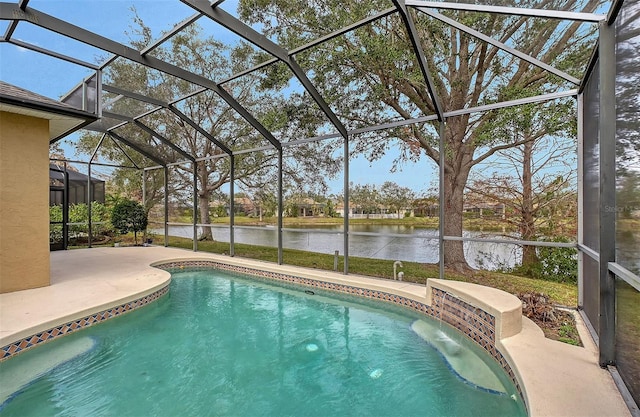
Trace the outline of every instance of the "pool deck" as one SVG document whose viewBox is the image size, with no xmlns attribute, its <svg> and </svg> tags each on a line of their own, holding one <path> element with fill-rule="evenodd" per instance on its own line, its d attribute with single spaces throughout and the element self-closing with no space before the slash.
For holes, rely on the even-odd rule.
<svg viewBox="0 0 640 417">
<path fill-rule="evenodd" d="M 426 300 L 426 291 L 423 285 L 274 264 L 214 254 L 153 246 L 149 247 L 99 248 L 51 252 L 51 286 L 0 295 L 0 347 L 23 338 L 87 315 L 137 299 L 164 287 L 170 279 L 170 273 L 150 266 L 154 263 L 170 260 L 207 259 L 224 263 L 347 284 L 360 287 L 380 290 Z M 577 347 L 547 339 L 534 323 L 524 317 L 522 331 L 501 341 L 516 368 L 525 389 L 531 416 L 631 416 L 609 372 L 600 368 L 597 361 L 597 349 L 578 316 L 580 334 L 586 347 Z"/>
</svg>

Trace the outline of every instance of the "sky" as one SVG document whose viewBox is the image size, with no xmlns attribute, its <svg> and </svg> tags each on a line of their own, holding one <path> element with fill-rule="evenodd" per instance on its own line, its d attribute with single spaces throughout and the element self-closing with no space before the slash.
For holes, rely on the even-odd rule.
<svg viewBox="0 0 640 417">
<path fill-rule="evenodd" d="M 86 0 L 31 0 L 28 6 L 121 43 L 129 44 L 134 13 L 131 9 L 134 2 L 136 11 L 146 25 L 150 27 L 155 37 L 159 37 L 162 31 L 168 31 L 175 24 L 192 15 L 195 11 L 176 0 Z M 93 72 L 89 69 L 3 42 L 0 46 L 0 80 L 54 99 L 59 99 Z M 351 160 L 350 181 L 360 184 L 381 184 L 386 181 L 391 181 L 420 193 L 432 184 L 437 170 L 435 164 L 425 159 L 416 164 L 406 162 L 396 174 L 389 172 L 396 155 L 391 151 L 371 165 L 363 156 Z M 94 64 L 110 54 L 68 39 L 25 22 L 21 22 L 11 38 L 45 48 L 89 62 Z M 199 22 L 207 33 L 226 43 L 234 42 L 237 38 L 224 29 L 201 18 Z M 64 145 L 66 158 L 87 160 L 88 156 L 75 155 L 73 148 Z M 339 192 L 343 187 L 343 181 L 341 177 L 329 182 L 331 192 Z M 237 0 L 227 0 L 221 6 L 228 12 L 235 15 Z M 108 175 L 110 169 L 95 167 L 92 171 Z M 4 34 L 9 23 L 0 20 L 0 29 Z M 81 171 L 85 168 L 78 166 Z"/>
</svg>

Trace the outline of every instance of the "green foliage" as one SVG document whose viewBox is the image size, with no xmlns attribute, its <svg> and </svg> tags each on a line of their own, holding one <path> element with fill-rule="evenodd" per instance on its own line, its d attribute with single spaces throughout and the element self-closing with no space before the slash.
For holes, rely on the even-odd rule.
<svg viewBox="0 0 640 417">
<path fill-rule="evenodd" d="M 69 231 L 71 236 L 85 235 L 88 231 L 88 205 L 84 203 L 74 204 L 69 206 Z M 91 210 L 92 232 L 95 235 L 102 235 L 107 233 L 111 230 L 109 209 L 103 204 L 95 201 L 91 203 Z M 63 222 L 63 213 L 62 206 L 58 205 L 49 207 L 50 222 Z M 51 228 L 50 238 L 55 241 L 62 239 L 62 226 Z"/>
<path fill-rule="evenodd" d="M 577 329 L 573 324 L 569 323 L 564 323 L 558 331 L 559 339 L 562 342 L 576 346 L 581 346 L 579 336 Z"/>
<path fill-rule="evenodd" d="M 539 247 L 537 250 L 540 263 L 540 268 L 538 273 L 534 274 L 535 278 L 558 282 L 573 283 L 577 283 L 577 257 L 576 250 L 572 248 Z"/>
<path fill-rule="evenodd" d="M 62 241 L 63 236 L 62 229 L 62 225 L 55 224 L 57 225 L 50 225 L 49 229 L 50 233 L 50 243 L 58 243 Z M 62 222 L 63 220 L 62 206 L 58 205 L 49 207 L 49 212 L 50 222 Z"/>
<path fill-rule="evenodd" d="M 299 213 L 299 208 L 298 204 L 294 203 L 290 203 L 292 204 L 287 204 L 286 209 L 287 215 L 290 217 L 298 217 Z"/>
<path fill-rule="evenodd" d="M 256 214 L 260 214 L 264 217 L 269 217 L 274 215 L 277 211 L 278 207 L 278 203 L 276 193 L 268 190 L 264 188 L 256 190 L 250 198 L 253 203 L 255 208 Z"/>
<path fill-rule="evenodd" d="M 95 201 L 91 203 L 91 211 L 92 231 L 96 234 L 103 234 L 110 228 L 108 223 L 109 219 L 109 212 L 107 208 L 104 204 Z M 89 216 L 88 213 L 88 205 L 84 203 L 71 205 L 69 206 L 69 223 L 88 223 Z M 69 227 L 70 232 L 75 232 L 79 233 L 86 232 L 88 226 L 83 224 L 84 225 L 73 225 Z"/>
<path fill-rule="evenodd" d="M 349 188 L 350 196 L 350 202 L 351 206 L 356 208 L 356 210 L 365 214 L 369 215 L 377 212 L 380 201 L 380 195 L 374 184 L 357 184 L 351 183 Z"/>
<path fill-rule="evenodd" d="M 339 217 L 340 215 L 336 211 L 335 204 L 330 198 L 326 200 L 326 208 L 325 215 L 328 217 Z"/>
<path fill-rule="evenodd" d="M 134 232 L 135 243 L 137 244 L 137 232 L 144 231 L 147 226 L 147 215 L 142 205 L 132 200 L 123 199 L 114 205 L 111 214 L 111 221 L 114 228 L 122 234 L 125 234 L 132 231 Z"/>
<path fill-rule="evenodd" d="M 536 250 L 539 262 L 529 265 L 517 267 L 512 272 L 526 275 L 536 279 L 564 283 L 577 284 L 578 271 L 577 262 L 577 251 L 573 248 L 541 247 L 537 247 Z M 553 241 L 566 243 L 568 239 L 557 237 Z"/>
<path fill-rule="evenodd" d="M 218 205 L 212 208 L 211 209 L 211 215 L 214 217 L 226 217 L 227 215 L 227 210 L 225 206 L 226 205 Z"/>
<path fill-rule="evenodd" d="M 393 182 L 387 181 L 380 186 L 380 202 L 389 209 L 398 213 L 398 218 L 402 217 L 402 210 L 409 209 L 415 198 L 415 195 L 412 190 L 407 187 L 403 187 Z"/>
<path fill-rule="evenodd" d="M 50 221 L 53 222 L 59 222 L 63 221 L 63 217 L 62 206 L 60 205 L 49 206 L 49 213 Z"/>
</svg>

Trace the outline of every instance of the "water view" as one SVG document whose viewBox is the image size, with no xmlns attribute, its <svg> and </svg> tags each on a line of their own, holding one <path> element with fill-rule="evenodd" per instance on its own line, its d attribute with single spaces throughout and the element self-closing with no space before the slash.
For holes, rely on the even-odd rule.
<svg viewBox="0 0 640 417">
<path fill-rule="evenodd" d="M 351 233 L 349 239 L 349 256 L 428 263 L 437 263 L 439 258 L 438 245 L 438 230 L 434 229 L 397 225 L 350 225 Z M 299 227 L 283 230 L 283 247 L 326 254 L 334 254 L 337 250 L 342 256 L 344 240 L 342 226 L 332 225 L 315 225 L 311 228 Z M 464 246 L 467 261 L 473 268 L 494 270 L 504 267 L 514 267 L 520 260 L 520 248 L 512 244 L 500 244 L 484 242 L 465 242 Z M 238 243 L 277 247 L 277 228 L 268 226 L 264 227 L 235 227 L 234 241 Z M 192 238 L 193 232 L 192 225 L 169 226 L 169 236 Z M 230 242 L 229 226 L 211 226 L 215 241 Z M 469 237 L 499 239 L 501 235 L 484 232 L 464 231 L 464 236 Z M 162 229 L 153 229 L 154 233 L 163 234 Z M 203 232 L 200 227 L 198 233 Z"/>
</svg>

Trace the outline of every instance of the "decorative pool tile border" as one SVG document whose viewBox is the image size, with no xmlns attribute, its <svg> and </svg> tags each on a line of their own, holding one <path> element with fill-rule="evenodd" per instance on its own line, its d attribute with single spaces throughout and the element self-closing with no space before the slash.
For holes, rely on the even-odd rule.
<svg viewBox="0 0 640 417">
<path fill-rule="evenodd" d="M 260 278 L 282 281 L 293 284 L 389 302 L 408 308 L 436 319 L 440 319 L 453 326 L 481 347 L 499 363 L 514 384 L 520 396 L 524 400 L 523 392 L 513 370 L 503 355 L 497 348 L 495 343 L 496 333 L 495 327 L 496 321 L 494 316 L 478 307 L 469 304 L 450 293 L 437 288 L 432 288 L 432 306 L 402 296 L 381 291 L 328 282 L 281 273 L 267 271 L 236 265 L 232 265 L 214 261 L 202 260 L 178 261 L 155 265 L 158 269 L 171 270 L 188 268 L 193 269 L 208 269 L 212 268 L 245 274 Z"/>
<path fill-rule="evenodd" d="M 152 293 L 140 298 L 94 314 L 75 320 L 66 323 L 24 338 L 4 346 L 0 350 L 0 362 L 9 358 L 12 356 L 54 339 L 118 316 L 129 312 L 144 306 L 156 300 L 166 294 L 169 289 L 169 284 Z"/>
<path fill-rule="evenodd" d="M 446 322 L 454 327 L 478 345 L 480 346 L 494 358 L 504 370 L 514 384 L 521 398 L 525 399 L 522 390 L 513 370 L 504 356 L 496 347 L 495 342 L 496 335 L 495 326 L 495 317 L 482 309 L 469 304 L 450 293 L 436 288 L 432 288 L 432 298 L 436 315 L 431 316 Z"/>
</svg>

